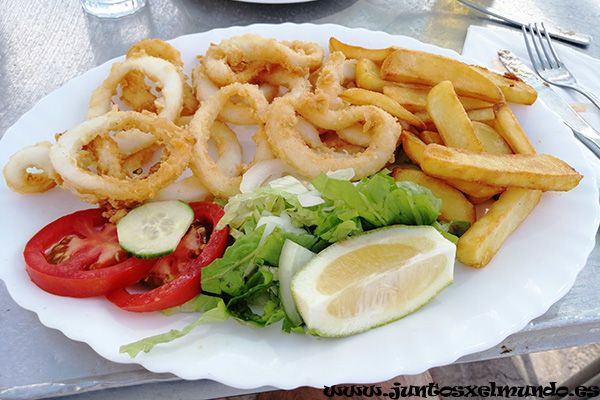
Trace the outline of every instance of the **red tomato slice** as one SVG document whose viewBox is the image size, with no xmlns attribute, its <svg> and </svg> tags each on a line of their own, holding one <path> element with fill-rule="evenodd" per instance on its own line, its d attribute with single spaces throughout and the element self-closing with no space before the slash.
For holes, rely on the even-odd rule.
<svg viewBox="0 0 600 400">
<path fill-rule="evenodd" d="M 224 214 L 223 210 L 219 205 L 209 202 L 196 202 L 190 204 L 195 214 L 195 219 L 190 229 L 182 239 L 174 253 L 160 258 L 153 269 L 162 275 L 167 275 L 159 271 L 169 271 L 173 279 L 151 290 L 139 293 L 131 293 L 124 289 L 117 290 L 107 295 L 107 299 L 124 310 L 136 312 L 146 312 L 162 310 L 183 304 L 200 293 L 201 289 L 201 268 L 209 264 L 215 259 L 222 256 L 227 245 L 228 237 L 228 227 L 218 230 L 213 229 Z M 203 233 L 205 227 L 209 234 L 208 241 Z"/>
<path fill-rule="evenodd" d="M 128 256 L 119 246 L 115 225 L 102 216 L 102 209 L 88 209 L 64 216 L 49 224 L 32 237 L 25 247 L 24 254 L 27 271 L 32 281 L 45 291 L 58 295 L 78 298 L 100 296 L 121 288 L 130 286 L 144 277 L 157 260 L 141 260 Z"/>
</svg>

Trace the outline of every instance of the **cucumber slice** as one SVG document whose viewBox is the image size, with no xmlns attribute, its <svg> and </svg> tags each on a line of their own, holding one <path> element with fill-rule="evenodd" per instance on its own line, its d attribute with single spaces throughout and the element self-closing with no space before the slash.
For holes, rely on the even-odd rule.
<svg viewBox="0 0 600 400">
<path fill-rule="evenodd" d="M 117 223 L 117 233 L 120 247 L 130 255 L 142 259 L 156 258 L 173 253 L 180 241 L 187 231 L 194 219 L 194 211 L 186 202 L 176 200 L 152 202 L 137 207 L 132 210 Z"/>
</svg>

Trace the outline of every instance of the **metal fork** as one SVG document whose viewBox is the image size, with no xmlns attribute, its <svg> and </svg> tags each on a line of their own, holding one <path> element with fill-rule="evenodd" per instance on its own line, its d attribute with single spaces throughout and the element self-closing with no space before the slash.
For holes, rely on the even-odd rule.
<svg viewBox="0 0 600 400">
<path fill-rule="evenodd" d="M 549 36 L 543 23 L 539 26 L 536 22 L 535 24 L 523 25 L 522 29 L 529 56 L 536 72 L 543 80 L 550 84 L 565 88 L 572 89 L 580 93 L 590 100 L 596 107 L 600 109 L 600 99 L 580 86 L 572 74 L 561 60 L 556 52 Z"/>
</svg>

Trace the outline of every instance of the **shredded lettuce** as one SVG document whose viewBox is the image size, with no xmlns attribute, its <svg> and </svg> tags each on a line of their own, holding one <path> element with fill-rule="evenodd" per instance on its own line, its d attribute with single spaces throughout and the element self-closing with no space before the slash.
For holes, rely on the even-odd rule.
<svg viewBox="0 0 600 400">
<path fill-rule="evenodd" d="M 285 313 L 279 293 L 278 264 L 284 242 L 289 239 L 315 253 L 348 236 L 372 229 L 395 224 L 418 225 L 432 225 L 453 241 L 466 228 L 463 222 L 442 224 L 437 221 L 442 203 L 427 189 L 411 182 L 397 182 L 384 171 L 355 183 L 351 182 L 353 171 L 341 171 L 333 174 L 321 174 L 308 183 L 289 176 L 277 179 L 253 191 L 232 197 L 225 205 L 225 213 L 218 226 L 228 225 L 234 242 L 226 250 L 223 256 L 204 268 L 202 272 L 202 294 L 184 305 L 165 311 L 168 315 L 180 312 L 203 312 L 199 320 L 180 331 L 173 331 L 121 347 L 121 352 L 127 352 L 133 357 L 140 351 L 148 351 L 156 344 L 170 341 L 185 335 L 194 327 L 207 322 L 229 318 L 262 327 L 283 320 L 282 331 L 304 333 L 302 323 L 292 322 Z"/>
<path fill-rule="evenodd" d="M 135 358 L 140 351 L 148 352 L 156 345 L 162 343 L 167 343 L 186 335 L 198 326 L 207 323 L 226 320 L 228 317 L 223 299 L 217 299 L 214 307 L 203 311 L 204 311 L 198 320 L 193 323 L 186 326 L 181 330 L 171 330 L 165 333 L 152 336 L 120 347 L 120 353 L 126 353 Z"/>
</svg>

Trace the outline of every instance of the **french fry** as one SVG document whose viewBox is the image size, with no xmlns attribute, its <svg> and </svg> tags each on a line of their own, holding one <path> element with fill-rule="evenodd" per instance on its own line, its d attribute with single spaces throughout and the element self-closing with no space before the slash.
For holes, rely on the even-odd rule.
<svg viewBox="0 0 600 400">
<path fill-rule="evenodd" d="M 459 240 L 457 246 L 457 258 L 463 263 L 472 267 L 481 268 L 487 265 L 512 232 L 519 226 L 537 205 L 541 197 L 541 190 L 509 188 L 493 203 L 486 213 L 475 222 Z M 506 139 L 510 139 L 514 146 L 513 150 L 526 154 L 535 154 L 533 147 L 509 108 L 501 102 L 500 120 L 494 120 L 496 126 L 503 130 L 503 134 L 494 129 L 493 131 L 484 128 L 485 124 L 473 123 L 479 135 L 486 143 L 486 134 L 489 139 L 496 134 L 502 136 L 507 146 Z M 470 201 L 477 205 L 479 198 L 469 197 Z M 489 152 L 493 152 L 491 143 L 488 142 L 486 148 Z M 494 115 L 498 115 L 496 106 Z M 504 148 L 503 144 L 497 149 Z"/>
<path fill-rule="evenodd" d="M 553 156 L 545 154 L 494 154 L 465 150 L 442 146 L 435 144 L 429 144 L 423 153 L 420 167 L 428 174 L 446 179 L 449 178 L 466 180 L 501 187 L 515 187 L 546 191 L 568 191 L 577 186 L 582 176 L 565 162 Z"/>
<path fill-rule="evenodd" d="M 437 131 L 437 128 L 431 117 L 428 113 L 427 111 L 416 111 L 412 113 L 425 124 L 427 130 Z"/>
<path fill-rule="evenodd" d="M 401 86 L 418 90 L 426 87 L 426 86 L 414 84 L 405 84 L 384 80 L 380 74 L 380 66 L 373 61 L 367 58 L 362 58 L 357 60 L 356 69 L 356 85 L 361 88 L 379 92 L 383 92 L 383 88 L 387 86 Z"/>
<path fill-rule="evenodd" d="M 358 87 L 379 92 L 382 92 L 385 86 L 393 85 L 394 83 L 384 80 L 380 74 L 380 67 L 373 61 L 367 58 L 362 58 L 357 60 L 356 71 L 356 83 Z"/>
<path fill-rule="evenodd" d="M 476 221 L 459 239 L 457 245 L 457 259 L 465 265 L 476 268 L 481 268 L 487 265 L 505 241 L 517 228 L 533 210 L 540 200 L 542 192 L 538 190 L 533 190 L 510 188 L 500 195 L 499 199 L 492 204 L 487 212 Z"/>
<path fill-rule="evenodd" d="M 416 135 L 414 133 L 407 130 L 403 130 L 401 135 L 401 139 L 402 147 L 404 152 L 415 164 L 420 166 L 423 158 L 423 154 L 425 150 L 427 145 Z"/>
<path fill-rule="evenodd" d="M 431 88 L 429 86 L 420 88 L 397 86 L 385 86 L 383 89 L 383 93 L 396 101 L 411 111 L 421 111 L 426 110 L 427 96 Z M 465 110 L 470 110 L 475 109 L 492 107 L 493 104 L 485 101 L 469 97 L 459 96 L 459 99 Z"/>
<path fill-rule="evenodd" d="M 496 84 L 503 93 L 506 101 L 519 104 L 530 105 L 536 101 L 537 97 L 537 91 L 514 75 L 510 74 L 505 74 L 503 75 L 489 70 L 481 66 L 471 65 L 472 68 L 481 73 L 487 77 Z"/>
<path fill-rule="evenodd" d="M 452 82 L 458 94 L 476 98 L 492 103 L 503 101 L 504 96 L 500 89 L 488 78 L 465 63 L 446 57 L 426 52 L 402 48 L 398 48 L 383 61 L 381 68 L 381 77 L 385 80 L 434 86 L 443 81 L 448 80 Z"/>
<path fill-rule="evenodd" d="M 468 97 L 462 96 L 458 96 L 459 100 L 466 111 L 484 108 L 488 108 L 493 106 L 493 104 L 479 99 Z"/>
<path fill-rule="evenodd" d="M 513 153 L 511 148 L 500 134 L 491 126 L 487 124 L 477 121 L 472 121 L 472 125 L 477 135 L 482 142 L 486 152 L 496 154 L 509 154 Z"/>
<path fill-rule="evenodd" d="M 442 81 L 432 88 L 429 93 L 427 99 L 427 112 L 431 117 L 446 146 L 475 151 L 485 151 L 482 143 L 476 133 L 466 112 L 460 102 L 454 90 L 453 84 L 449 81 Z"/>
<path fill-rule="evenodd" d="M 467 195 L 469 199 L 476 199 L 480 202 L 484 201 L 491 198 L 496 195 L 503 192 L 506 188 L 495 186 L 493 186 L 476 182 L 469 181 L 458 178 L 444 178 L 443 180 L 449 184 Z"/>
<path fill-rule="evenodd" d="M 425 86 L 420 89 L 409 88 L 397 86 L 385 86 L 383 89 L 383 93 L 398 102 L 411 111 L 422 111 L 426 110 L 427 93 L 428 94 L 431 87 Z"/>
<path fill-rule="evenodd" d="M 442 200 L 442 204 L 439 219 L 446 222 L 457 221 L 466 221 L 472 224 L 476 221 L 476 210 L 473 204 L 469 202 L 463 193 L 442 180 L 428 175 L 421 171 L 416 169 L 395 167 L 390 175 L 397 181 L 409 181 L 429 189 L 436 198 Z"/>
<path fill-rule="evenodd" d="M 418 137 L 426 144 L 435 143 L 442 145 L 444 145 L 443 139 L 441 137 L 439 133 L 439 132 L 427 130 L 424 130 L 418 133 Z"/>
<path fill-rule="evenodd" d="M 339 97 L 355 105 L 374 105 L 380 108 L 394 116 L 420 129 L 425 129 L 425 124 L 413 114 L 393 99 L 381 93 L 360 88 L 350 88 L 339 94 Z"/>
<path fill-rule="evenodd" d="M 506 103 L 502 102 L 494 105 L 493 109 L 496 117 L 494 125 L 499 134 L 501 135 L 515 153 L 522 154 L 528 154 L 535 153 L 536 151 L 533 145 L 522 128 L 511 110 Z"/>
<path fill-rule="evenodd" d="M 381 64 L 386 57 L 395 50 L 393 47 L 381 49 L 372 49 L 346 44 L 333 37 L 331 37 L 329 41 L 329 48 L 330 52 L 339 51 L 343 53 L 347 58 L 354 59 L 368 59 L 376 63 Z"/>
<path fill-rule="evenodd" d="M 471 110 L 467 110 L 467 114 L 472 121 L 477 121 L 487 123 L 493 123 L 495 119 L 495 115 L 494 112 L 493 107 L 486 107 L 488 108 L 475 109 Z"/>
<path fill-rule="evenodd" d="M 488 199 L 502 192 L 504 188 L 486 185 L 475 182 L 466 181 L 461 179 L 450 179 L 443 179 L 449 184 L 467 195 L 477 199 Z M 401 135 L 401 141 L 404 153 L 416 164 L 420 166 L 422 163 L 424 151 L 428 147 L 419 137 L 410 131 L 404 130 Z"/>
</svg>

